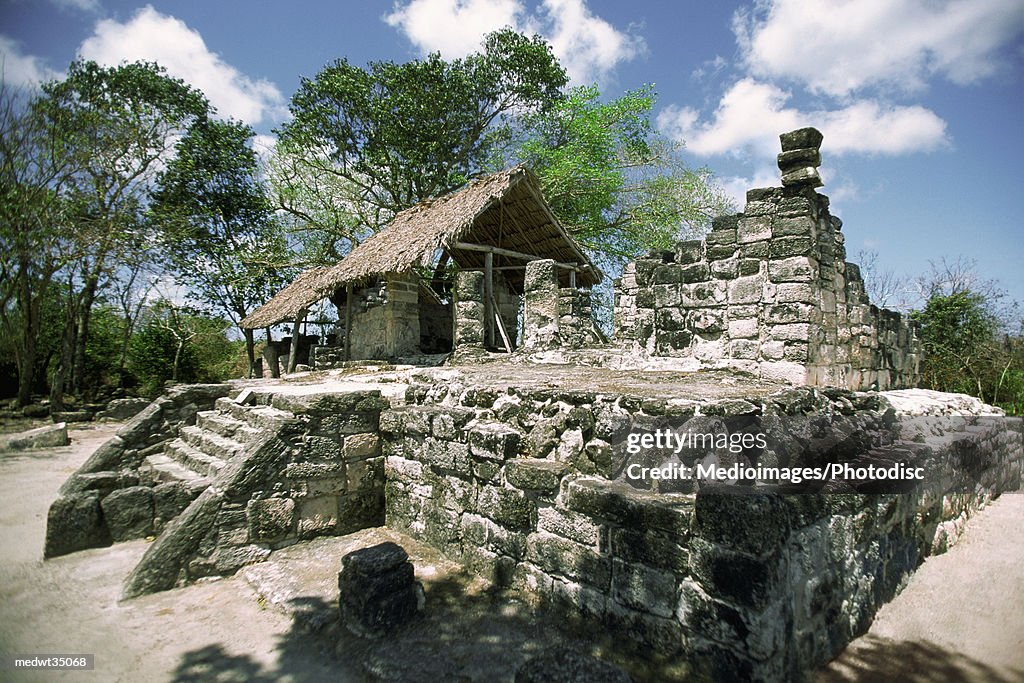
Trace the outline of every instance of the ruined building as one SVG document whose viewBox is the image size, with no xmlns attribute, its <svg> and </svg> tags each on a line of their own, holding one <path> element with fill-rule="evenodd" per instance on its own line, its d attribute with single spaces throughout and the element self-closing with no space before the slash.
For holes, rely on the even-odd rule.
<svg viewBox="0 0 1024 683">
<path fill-rule="evenodd" d="M 801 681 L 868 628 L 877 610 L 898 592 L 925 557 L 954 543 L 970 515 L 1003 492 L 1020 489 L 1024 457 L 1023 422 L 968 396 L 891 388 L 913 384 L 921 350 L 913 327 L 896 314 L 869 306 L 856 267 L 846 263 L 840 222 L 828 214 L 828 199 L 817 193 L 820 133 L 806 129 L 783 136 L 783 187 L 750 191 L 744 214 L 718 219 L 708 237 L 636 261 L 617 283 L 615 344 L 582 350 L 590 335 L 586 289 L 601 277 L 546 212 L 530 174 L 517 168 L 405 213 L 336 266 L 305 274 L 247 321 L 253 327 L 295 317 L 318 298 L 339 296 L 351 331 L 341 357 L 398 356 L 441 339 L 448 320 L 455 349 L 501 350 L 506 362 L 348 371 L 341 383 L 270 382 L 177 387 L 150 404 L 69 478 L 49 510 L 46 557 L 155 534 L 156 538 L 123 585 L 126 599 L 238 570 L 298 541 L 382 525 L 431 546 L 475 573 L 636 646 L 660 680 Z M 411 267 L 426 262 L 437 272 L 437 250 L 461 268 L 447 292 Z M 634 472 L 693 470 L 699 466 L 755 472 L 714 480 L 645 476 Z M 675 449 L 635 448 L 638 438 L 660 429 L 695 438 Z M 623 371 L 597 365 L 626 358 L 636 367 L 721 368 L 746 372 Z M 923 471 L 921 478 L 880 481 L 855 473 L 866 466 Z M 777 472 L 829 465 L 854 472 L 795 482 Z M 556 349 L 585 362 L 568 366 L 531 364 L 534 351 Z M 376 302 L 356 303 L 359 290 L 373 284 Z M 523 313 L 513 315 L 512 298 L 522 298 Z"/>
</svg>

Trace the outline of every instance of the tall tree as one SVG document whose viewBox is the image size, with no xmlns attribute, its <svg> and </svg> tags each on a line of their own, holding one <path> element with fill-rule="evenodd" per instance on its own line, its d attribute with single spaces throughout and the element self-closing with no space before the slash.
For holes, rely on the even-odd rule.
<svg viewBox="0 0 1024 683">
<path fill-rule="evenodd" d="M 53 286 L 60 278 L 61 272 L 76 258 L 68 204 L 63 194 L 73 170 L 67 140 L 62 130 L 44 115 L 41 99 L 33 93 L 18 92 L 0 83 L 0 328 L 5 346 L 13 351 L 18 377 L 17 401 L 20 406 L 28 404 L 40 370 L 39 343 L 43 332 L 46 305 L 55 301 Z"/>
<path fill-rule="evenodd" d="M 70 352 L 63 355 L 52 386 L 51 397 L 59 406 L 67 378 L 74 393 L 81 393 L 91 311 L 104 282 L 113 273 L 123 253 L 145 228 L 139 216 L 159 161 L 166 160 L 176 137 L 196 118 L 205 115 L 210 106 L 203 95 L 180 80 L 170 78 L 159 65 L 137 61 L 107 68 L 81 59 L 70 64 L 66 79 L 43 84 L 40 108 L 50 125 L 61 131 L 74 170 L 67 187 L 67 198 L 74 210 L 74 238 L 80 249 L 71 281 L 74 293 Z"/>
<path fill-rule="evenodd" d="M 153 196 L 153 213 L 161 227 L 170 266 L 191 286 L 191 295 L 201 304 L 227 316 L 237 325 L 256 306 L 266 301 L 283 282 L 287 273 L 288 250 L 280 225 L 274 218 L 270 204 L 259 181 L 257 157 L 249 143 L 254 134 L 251 128 L 238 122 L 204 119 L 197 121 L 176 146 L 177 154 L 160 175 Z M 253 330 L 242 329 L 245 338 L 250 377 L 254 374 L 255 362 Z"/>
<path fill-rule="evenodd" d="M 676 240 L 703 232 L 712 217 L 730 209 L 730 200 L 715 186 L 707 169 L 692 169 L 682 161 L 680 146 L 651 129 L 650 114 L 656 99 L 651 85 L 627 92 L 617 99 L 602 103 L 597 87 L 575 87 L 543 114 L 526 114 L 495 164 L 525 163 L 539 176 L 546 198 L 562 223 L 588 249 L 611 260 L 625 260 L 647 250 L 670 248 Z"/>
<path fill-rule="evenodd" d="M 365 70 L 342 59 L 328 65 L 312 79 L 304 79 L 290 106 L 294 118 L 278 130 L 281 154 L 302 156 L 304 167 L 300 174 L 330 174 L 343 182 L 324 184 L 326 192 L 340 190 L 356 221 L 314 222 L 313 227 L 348 231 L 353 225 L 376 230 L 388 222 L 394 214 L 422 200 L 452 191 L 479 172 L 492 153 L 492 143 L 522 113 L 545 110 L 559 95 L 568 78 L 541 37 L 526 38 L 508 28 L 485 36 L 482 52 L 448 62 L 436 54 L 406 63 L 372 62 Z M 279 206 L 304 222 L 314 213 L 304 209 L 287 182 L 278 184 L 277 197 L 284 197 Z M 359 235 L 347 234 L 338 237 L 357 240 Z"/>
</svg>

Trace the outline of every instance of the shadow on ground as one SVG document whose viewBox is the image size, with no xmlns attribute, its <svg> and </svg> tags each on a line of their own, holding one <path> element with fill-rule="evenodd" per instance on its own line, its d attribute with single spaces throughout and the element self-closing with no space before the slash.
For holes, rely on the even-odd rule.
<svg viewBox="0 0 1024 683">
<path fill-rule="evenodd" d="M 963 654 L 927 641 L 902 641 L 868 635 L 859 640 L 856 645 L 851 647 L 825 671 L 820 672 L 815 679 L 815 683 L 889 683 L 894 680 L 903 683 L 1019 683 L 1024 680 L 1024 671 L 992 667 Z"/>
<path fill-rule="evenodd" d="M 426 611 L 391 635 L 376 640 L 353 636 L 341 623 L 336 604 L 315 596 L 289 600 L 293 623 L 289 631 L 278 639 L 276 666 L 272 669 L 263 668 L 253 657 L 232 655 L 216 644 L 185 653 L 172 676 L 172 682 L 207 681 L 219 683 L 288 681 L 292 683 L 311 683 L 324 680 L 326 663 L 332 680 L 413 683 L 447 681 L 511 681 L 521 664 L 551 647 L 564 647 L 629 668 L 636 680 L 683 680 L 678 672 L 637 665 L 637 653 L 622 649 L 620 643 L 586 634 L 542 607 L 528 605 L 512 592 L 477 590 L 479 579 L 468 573 L 452 574 L 426 584 Z M 311 667 L 311 651 L 324 658 Z"/>
</svg>

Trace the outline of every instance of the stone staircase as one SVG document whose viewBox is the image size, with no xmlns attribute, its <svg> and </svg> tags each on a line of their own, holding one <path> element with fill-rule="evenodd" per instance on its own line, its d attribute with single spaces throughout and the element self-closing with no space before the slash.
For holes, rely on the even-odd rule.
<svg viewBox="0 0 1024 683">
<path fill-rule="evenodd" d="M 265 404 L 271 396 L 256 394 L 257 404 L 243 405 L 230 398 L 218 398 L 213 410 L 197 412 L 195 424 L 182 427 L 176 437 L 165 445 L 163 453 L 147 456 L 140 469 L 140 475 L 147 477 L 154 483 L 180 482 L 186 485 L 193 495 L 197 495 L 207 488 L 228 460 L 243 451 L 245 447 L 267 431 L 275 431 L 294 415 Z"/>
</svg>

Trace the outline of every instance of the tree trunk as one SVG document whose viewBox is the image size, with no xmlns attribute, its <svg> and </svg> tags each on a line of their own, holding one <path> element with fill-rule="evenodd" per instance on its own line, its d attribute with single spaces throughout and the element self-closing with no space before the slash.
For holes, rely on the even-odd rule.
<svg viewBox="0 0 1024 683">
<path fill-rule="evenodd" d="M 86 368 L 86 348 L 89 326 L 91 319 L 91 308 L 94 302 L 98 285 L 98 275 L 92 275 L 88 280 L 84 289 L 79 307 L 78 326 L 75 342 L 74 360 L 72 367 L 72 377 L 71 388 L 74 395 L 81 396 L 83 392 L 84 376 Z"/>
<path fill-rule="evenodd" d="M 68 377 L 68 371 L 72 364 L 76 337 L 76 321 L 74 297 L 69 294 L 67 298 L 65 317 L 65 322 L 62 335 L 60 358 L 51 383 L 50 396 L 51 405 L 53 410 L 63 410 L 65 387 Z"/>
<path fill-rule="evenodd" d="M 256 367 L 254 345 L 255 347 L 254 336 L 254 330 L 243 327 L 242 331 L 245 339 L 248 364 L 248 377 L 253 378 L 256 376 L 255 371 Z"/>
</svg>

